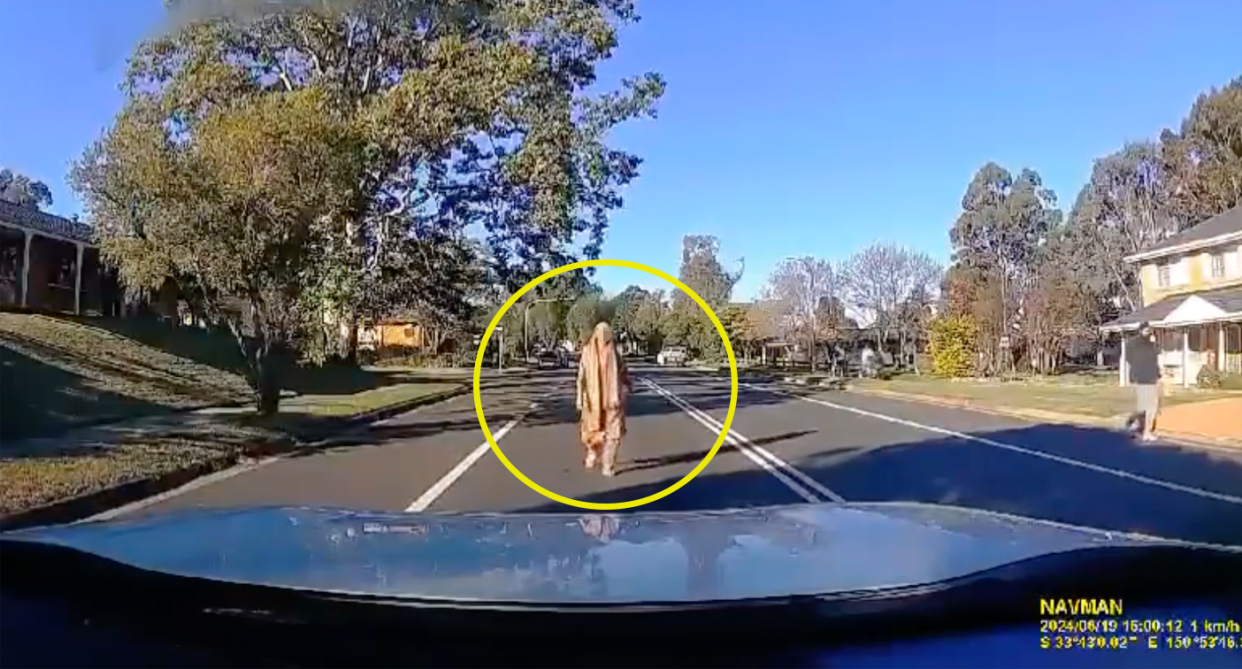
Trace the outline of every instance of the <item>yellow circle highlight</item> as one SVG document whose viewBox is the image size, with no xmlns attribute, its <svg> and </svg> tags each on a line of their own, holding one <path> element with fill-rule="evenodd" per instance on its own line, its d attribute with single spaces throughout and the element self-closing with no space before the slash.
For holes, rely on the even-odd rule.
<svg viewBox="0 0 1242 669">
<path fill-rule="evenodd" d="M 481 428 L 491 448 L 502 463 L 513 475 L 533 490 L 550 499 L 575 507 L 597 510 L 617 510 L 638 507 L 666 497 L 686 485 L 708 465 L 722 445 L 730 429 L 735 412 L 739 385 L 737 365 L 728 335 L 718 317 L 704 300 L 680 280 L 656 268 L 628 261 L 608 259 L 596 259 L 576 262 L 548 271 L 532 280 L 510 297 L 501 307 L 489 324 L 480 342 L 473 375 L 473 394 L 476 411 Z M 569 498 L 546 489 L 529 478 L 513 465 L 498 445 L 487 423 L 481 401 L 480 386 L 481 372 L 486 348 L 495 329 L 506 312 L 525 294 L 542 282 L 552 277 L 574 270 L 594 266 L 624 267 L 639 270 L 668 281 L 688 295 L 706 312 L 723 341 L 730 365 L 731 379 L 731 392 L 728 410 L 722 429 L 711 450 L 697 466 L 684 477 L 664 490 L 636 500 L 610 503 L 588 502 Z"/>
</svg>

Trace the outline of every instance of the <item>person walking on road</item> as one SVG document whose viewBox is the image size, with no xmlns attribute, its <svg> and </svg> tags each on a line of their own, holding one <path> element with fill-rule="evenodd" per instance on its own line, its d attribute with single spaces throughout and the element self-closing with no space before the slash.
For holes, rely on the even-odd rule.
<svg viewBox="0 0 1242 669">
<path fill-rule="evenodd" d="M 592 335 L 583 347 L 577 375 L 577 407 L 580 414 L 580 438 L 586 452 L 584 464 L 588 470 L 600 466 L 604 476 L 613 476 L 620 442 L 625 433 L 625 403 L 632 386 L 624 360 L 614 341 L 613 333 L 607 322 L 601 322 L 596 326 Z"/>
<path fill-rule="evenodd" d="M 1126 343 L 1126 362 L 1129 372 L 1129 383 L 1135 387 L 1136 399 L 1136 410 L 1127 421 L 1127 429 L 1133 433 L 1136 423 L 1143 441 L 1155 441 L 1155 426 L 1160 407 L 1162 389 L 1158 353 L 1152 328 L 1147 321 L 1140 324 L 1138 334 L 1130 337 Z"/>
<path fill-rule="evenodd" d="M 876 352 L 869 343 L 865 344 L 860 356 L 860 377 L 869 378 L 875 376 L 876 360 Z"/>
</svg>

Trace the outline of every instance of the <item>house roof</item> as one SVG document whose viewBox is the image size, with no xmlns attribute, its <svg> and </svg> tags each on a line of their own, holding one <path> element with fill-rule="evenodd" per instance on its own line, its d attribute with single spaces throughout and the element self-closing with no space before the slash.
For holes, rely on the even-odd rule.
<svg viewBox="0 0 1242 669">
<path fill-rule="evenodd" d="M 41 211 L 35 208 L 19 205 L 0 198 L 0 221 L 48 235 L 86 243 L 93 243 L 94 231 L 91 226 Z"/>
<path fill-rule="evenodd" d="M 1127 258 L 1131 261 L 1162 256 L 1181 250 L 1192 250 L 1206 244 L 1215 239 L 1232 235 L 1242 236 L 1242 205 L 1238 205 L 1199 224 Z"/>
<path fill-rule="evenodd" d="M 1134 329 L 1145 320 L 1156 326 L 1160 326 L 1190 301 L 1195 300 L 1205 302 L 1214 315 L 1227 315 L 1242 314 L 1242 285 L 1170 296 L 1103 325 L 1101 331 L 1120 331 Z M 1181 319 L 1175 318 L 1168 325 L 1181 324 Z"/>
</svg>

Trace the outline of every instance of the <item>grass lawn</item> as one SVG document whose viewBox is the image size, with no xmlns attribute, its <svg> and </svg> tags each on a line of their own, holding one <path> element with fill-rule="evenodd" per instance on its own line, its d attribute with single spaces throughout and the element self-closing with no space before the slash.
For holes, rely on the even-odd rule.
<svg viewBox="0 0 1242 669">
<path fill-rule="evenodd" d="M 1111 419 L 1133 411 L 1134 401 L 1133 389 L 1117 386 L 1115 373 L 1068 374 L 1056 377 L 1007 381 L 963 379 L 959 380 L 943 379 L 930 376 L 901 375 L 890 380 L 852 379 L 851 386 L 863 390 L 877 390 L 922 395 L 943 399 L 961 400 L 984 407 L 1030 409 Z M 1229 391 L 1206 391 L 1176 388 L 1166 395 L 1164 401 L 1166 406 L 1230 396 Z"/>
<path fill-rule="evenodd" d="M 89 422 L 137 417 L 175 409 L 186 409 L 247 399 L 250 393 L 244 379 L 231 368 L 179 354 L 178 348 L 209 353 L 222 347 L 203 332 L 154 324 L 146 341 L 116 328 L 118 319 L 82 319 L 0 311 L 0 393 L 5 399 L 0 405 L 0 440 L 46 434 Z"/>
<path fill-rule="evenodd" d="M 242 453 L 257 455 L 292 445 L 292 440 L 277 431 L 196 414 L 157 418 L 84 428 L 62 435 L 7 444 L 0 465 L 0 514 L 8 514 L 145 478 L 153 478 L 197 465 L 209 463 L 232 464 Z"/>
<path fill-rule="evenodd" d="M 233 339 L 226 335 L 194 328 L 179 328 L 145 318 L 84 318 L 0 311 L 0 420 L 0 441 L 57 434 L 85 424 L 131 419 L 222 404 L 250 402 L 251 393 L 242 372 L 244 363 Z M 469 379 L 469 370 L 434 370 L 331 365 L 296 369 L 286 377 L 286 391 L 298 396 L 284 401 L 292 412 L 342 416 L 443 389 L 443 385 Z"/>
<path fill-rule="evenodd" d="M 154 478 L 195 466 L 218 463 L 225 467 L 241 456 L 264 453 L 290 448 L 296 437 L 322 436 L 325 424 L 460 387 L 460 383 L 399 383 L 344 396 L 301 396 L 282 402 L 281 412 L 275 420 L 253 421 L 251 408 L 204 414 L 200 413 L 87 428 L 56 437 L 21 442 L 28 448 L 19 453 L 7 448 L 0 455 L 0 515 L 9 514 L 146 478 Z"/>
<path fill-rule="evenodd" d="M 300 414 L 329 417 L 347 417 L 362 414 L 395 404 L 406 402 L 420 397 L 448 391 L 460 386 L 460 383 L 398 383 L 359 392 L 351 395 L 303 395 L 284 401 L 281 407 L 281 413 Z"/>
<path fill-rule="evenodd" d="M 298 436 L 324 437 L 348 418 L 456 388 L 469 379 L 469 370 L 366 368 L 338 365 L 294 370 L 285 381 L 294 396 L 283 399 L 277 419 L 256 422 L 248 402 L 252 394 L 240 372 L 242 361 L 234 343 L 228 336 L 191 328 L 176 328 L 151 320 L 65 317 L 0 311 L 0 481 L 0 516 L 144 478 L 155 477 L 205 463 L 232 463 L 240 456 L 290 446 Z M 223 409 L 204 409 L 239 401 L 242 405 Z M 184 412 L 202 408 L 206 413 Z"/>
</svg>

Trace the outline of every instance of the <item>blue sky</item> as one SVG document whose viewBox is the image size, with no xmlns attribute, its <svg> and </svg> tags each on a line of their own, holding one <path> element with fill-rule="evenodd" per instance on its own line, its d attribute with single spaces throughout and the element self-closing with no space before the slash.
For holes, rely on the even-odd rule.
<svg viewBox="0 0 1242 669">
<path fill-rule="evenodd" d="M 647 70 L 663 72 L 669 85 L 657 120 L 637 122 L 617 131 L 616 143 L 645 157 L 642 175 L 626 192 L 626 207 L 615 215 L 603 255 L 652 265 L 676 274 L 682 235 L 709 232 L 720 237 L 725 261 L 746 257 L 746 271 L 734 297 L 753 298 L 775 263 L 784 257 L 809 254 L 837 260 L 874 241 L 892 240 L 948 259 L 948 231 L 969 178 L 987 160 L 1037 169 L 1067 208 L 1089 173 L 1093 159 L 1179 123 L 1198 93 L 1242 74 L 1242 3 L 1232 0 L 1048 0 L 1035 4 L 953 0 L 773 0 L 767 4 L 729 0 L 639 0 L 643 21 L 623 34 L 621 48 L 602 73 L 606 79 Z M 106 126 L 122 102 L 116 88 L 127 53 L 160 19 L 161 0 L 16 0 L 5 4 L 0 40 L 0 164 L 46 181 L 54 193 L 54 213 L 73 214 L 81 207 L 64 180 L 68 165 Z M 656 280 L 622 269 L 600 271 L 605 288 L 618 290 L 630 282 L 656 287 Z"/>
</svg>

